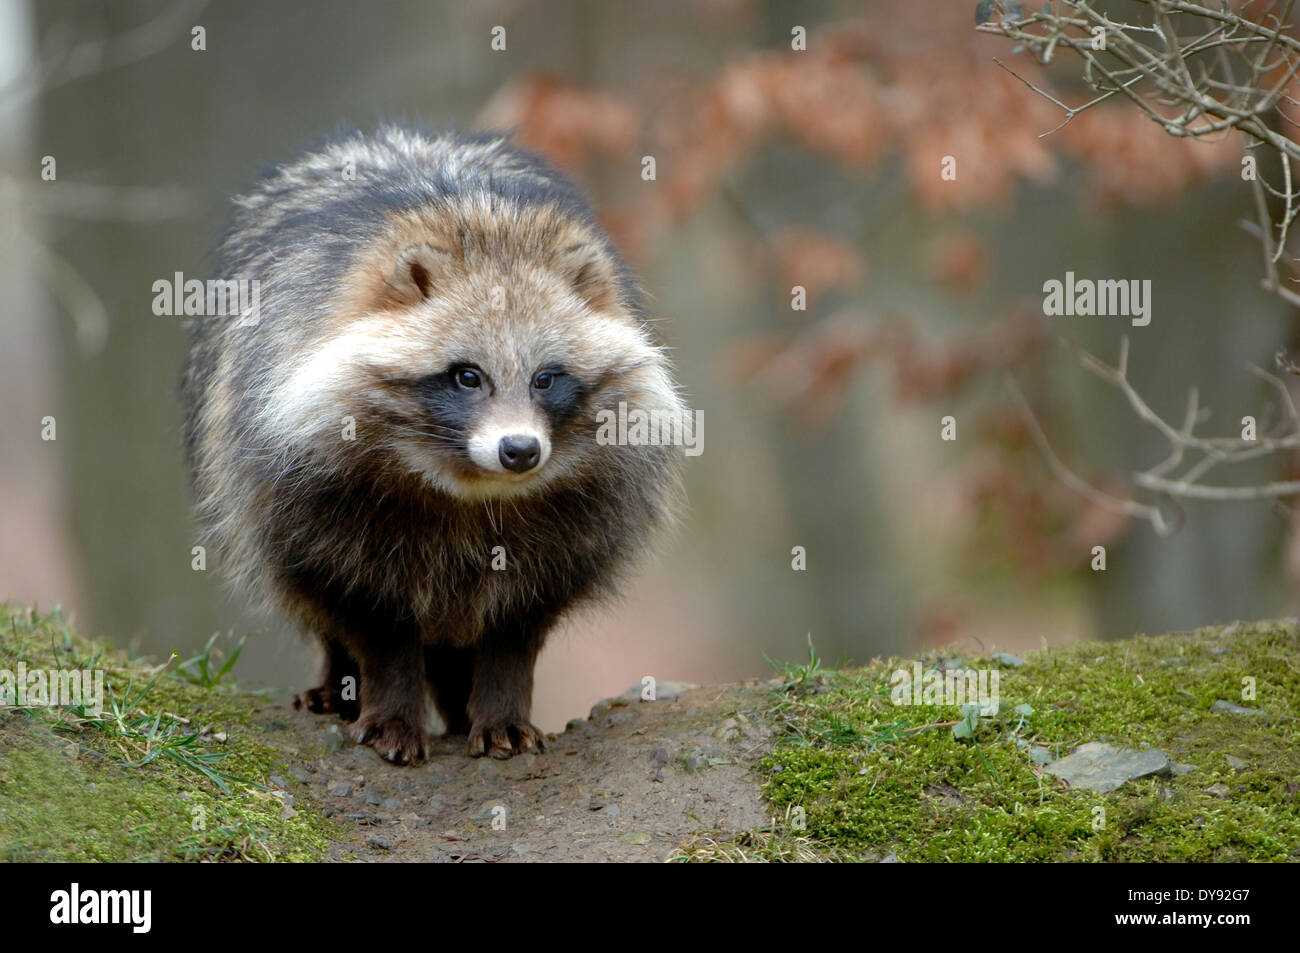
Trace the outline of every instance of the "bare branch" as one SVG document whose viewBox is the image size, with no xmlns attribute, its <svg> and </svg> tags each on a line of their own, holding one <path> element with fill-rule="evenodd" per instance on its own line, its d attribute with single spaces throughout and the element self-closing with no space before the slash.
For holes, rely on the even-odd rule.
<svg viewBox="0 0 1300 953">
<path fill-rule="evenodd" d="M 1006 378 L 1007 386 L 1020 406 L 1035 442 L 1053 472 L 1068 488 L 1098 505 L 1123 515 L 1148 520 L 1159 535 L 1170 535 L 1178 526 L 1167 522 L 1159 508 L 1130 499 L 1124 499 L 1107 494 L 1088 483 L 1068 468 L 1054 452 L 1042 428 L 1012 375 L 1008 373 Z"/>
<path fill-rule="evenodd" d="M 1235 10 L 1226 3 L 1213 7 L 1186 0 L 1134 0 L 1149 13 L 1148 23 L 1118 20 L 1096 0 L 1064 0 L 1018 19 L 1004 18 L 977 26 L 978 31 L 1000 35 L 1021 45 L 1046 64 L 1062 49 L 1077 55 L 1083 64 L 1082 76 L 1097 95 L 1081 107 L 1071 107 L 998 59 L 993 61 L 1064 113 L 1064 121 L 1041 136 L 1051 135 L 1088 108 L 1120 95 L 1172 137 L 1214 142 L 1235 131 L 1243 135 L 1247 154 L 1261 146 L 1278 157 L 1282 180 L 1277 186 L 1266 181 L 1258 163 L 1252 185 L 1263 255 L 1264 287 L 1290 304 L 1300 306 L 1300 297 L 1278 281 L 1277 266 L 1286 254 L 1291 227 L 1300 211 L 1300 192 L 1294 179 L 1291 160 L 1300 160 L 1300 144 L 1273 128 L 1273 119 L 1286 128 L 1298 124 L 1280 107 L 1298 103 L 1289 93 L 1300 73 L 1300 41 L 1288 33 L 1295 0 L 1276 0 L 1267 4 L 1245 4 Z M 1270 195 L 1282 205 L 1275 220 L 1269 208 Z"/>
</svg>

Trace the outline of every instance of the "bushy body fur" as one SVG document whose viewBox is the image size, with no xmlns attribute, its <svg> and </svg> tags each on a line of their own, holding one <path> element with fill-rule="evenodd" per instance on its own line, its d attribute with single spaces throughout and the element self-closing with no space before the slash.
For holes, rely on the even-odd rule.
<svg viewBox="0 0 1300 953">
<path fill-rule="evenodd" d="M 183 387 L 187 405 L 186 439 L 202 523 L 224 569 L 245 591 L 286 612 L 325 648 L 321 684 L 298 697 L 309 708 L 354 720 L 354 736 L 398 763 L 425 755 L 425 695 L 431 693 L 449 731 L 469 733 L 469 753 L 501 756 L 542 747 L 542 735 L 529 721 L 533 666 L 547 633 L 568 608 L 611 591 L 616 578 L 669 517 L 678 490 L 676 450 L 668 446 L 599 444 L 596 412 L 619 406 L 681 411 L 669 367 L 623 263 L 573 187 L 541 160 L 494 136 L 438 136 L 387 127 L 373 136 L 347 136 L 272 171 L 242 198 L 220 250 L 219 279 L 260 281 L 260 311 L 243 317 L 209 316 L 196 320 Z M 505 443 L 524 445 L 531 456 L 520 463 Z"/>
</svg>

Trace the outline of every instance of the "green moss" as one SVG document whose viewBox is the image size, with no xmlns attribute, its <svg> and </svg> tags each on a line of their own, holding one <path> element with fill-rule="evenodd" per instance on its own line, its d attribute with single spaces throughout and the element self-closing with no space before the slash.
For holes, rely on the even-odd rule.
<svg viewBox="0 0 1300 953">
<path fill-rule="evenodd" d="M 956 707 L 898 706 L 892 703 L 890 675 L 911 661 L 882 660 L 860 669 L 824 672 L 815 663 L 790 669 L 771 710 L 779 732 L 773 752 L 763 763 L 765 796 L 782 812 L 802 807 L 812 848 L 822 854 L 874 859 L 893 852 L 903 861 L 1103 860 L 1108 861 L 1279 861 L 1300 859 L 1300 720 L 1300 630 L 1290 623 L 1261 623 L 1110 643 L 1087 643 L 1036 652 L 1023 667 L 1000 669 L 1000 715 L 979 720 L 973 741 L 958 741 L 950 728 L 961 716 Z M 1059 758 L 1086 742 L 1099 740 L 1130 748 L 1157 747 L 1196 770 L 1184 776 L 1130 781 L 1107 795 L 1072 789 L 1031 760 L 1031 747 L 1044 746 Z M 1210 712 L 1217 698 L 1263 710 L 1274 717 L 1253 717 Z M 1254 678 L 1256 699 L 1242 701 L 1243 678 Z M 967 668 L 999 668 L 992 660 L 967 659 Z M 1239 773 L 1226 761 L 1229 754 L 1247 763 Z M 1012 710 L 1023 703 L 1034 711 L 1024 718 Z M 1226 797 L 1206 789 L 1226 785 Z"/>
<path fill-rule="evenodd" d="M 84 708 L 0 708 L 0 860 L 315 860 L 327 852 L 331 828 L 310 803 L 299 801 L 291 812 L 268 790 L 268 776 L 286 769 L 286 753 L 267 742 L 257 723 L 263 703 L 256 696 L 224 685 L 203 687 L 177 675 L 173 663 L 161 668 L 93 643 L 71 630 L 61 615 L 4 606 L 0 608 L 0 669 L 102 669 L 105 673 L 105 711 L 98 718 Z"/>
</svg>

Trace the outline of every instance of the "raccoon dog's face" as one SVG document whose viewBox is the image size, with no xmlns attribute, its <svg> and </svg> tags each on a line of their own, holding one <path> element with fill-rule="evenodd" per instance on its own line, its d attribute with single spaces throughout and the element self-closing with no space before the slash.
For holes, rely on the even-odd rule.
<svg viewBox="0 0 1300 953">
<path fill-rule="evenodd" d="M 663 354 L 622 302 L 617 264 L 593 230 L 542 209 L 508 215 L 485 207 L 480 213 L 438 218 L 426 215 L 395 228 L 392 236 L 364 262 L 354 315 L 288 382 L 288 391 L 334 415 L 355 416 L 358 451 L 374 447 L 442 491 L 469 500 L 524 495 L 597 466 L 603 453 L 624 449 L 596 445 L 597 411 L 627 406 L 668 411 L 679 406 Z"/>
</svg>

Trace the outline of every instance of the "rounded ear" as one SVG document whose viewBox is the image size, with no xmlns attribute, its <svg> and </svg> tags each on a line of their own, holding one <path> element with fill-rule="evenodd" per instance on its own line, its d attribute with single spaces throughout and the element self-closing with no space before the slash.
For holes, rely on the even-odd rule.
<svg viewBox="0 0 1300 953">
<path fill-rule="evenodd" d="M 449 270 L 454 259 L 453 252 L 425 243 L 408 246 L 398 257 L 392 276 L 387 283 L 387 296 L 395 304 L 408 306 L 416 304 L 430 296 L 436 284 Z"/>
<path fill-rule="evenodd" d="M 600 311 L 612 310 L 618 305 L 620 287 L 617 270 L 607 250 L 597 242 L 583 240 L 565 246 L 556 253 L 554 263 L 561 274 L 565 276 L 573 288 L 593 310 Z"/>
</svg>

